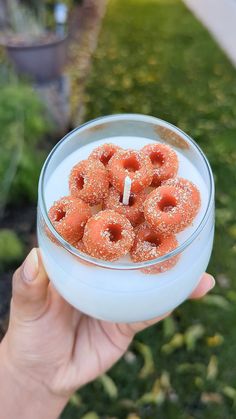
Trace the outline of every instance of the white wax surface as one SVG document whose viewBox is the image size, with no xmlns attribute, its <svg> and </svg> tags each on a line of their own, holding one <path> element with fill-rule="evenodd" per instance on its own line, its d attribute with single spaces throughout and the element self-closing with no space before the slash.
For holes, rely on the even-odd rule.
<svg viewBox="0 0 236 419">
<path fill-rule="evenodd" d="M 47 209 L 49 209 L 54 202 L 64 196 L 69 195 L 69 190 L 68 181 L 70 172 L 73 166 L 80 161 L 86 159 L 95 148 L 106 143 L 113 143 L 122 147 L 125 149 L 130 148 L 139 150 L 144 146 L 151 143 L 155 143 L 156 142 L 146 138 L 134 137 L 129 136 L 127 137 L 115 137 L 107 138 L 89 144 L 77 150 L 70 155 L 59 165 L 50 178 L 45 189 L 45 198 Z M 178 156 L 179 162 L 179 167 L 178 176 L 183 177 L 193 182 L 197 186 L 200 191 L 201 197 L 201 207 L 197 216 L 194 220 L 193 224 L 177 235 L 177 237 L 179 244 L 183 243 L 193 232 L 197 227 L 201 221 L 206 210 L 207 203 L 209 194 L 205 183 L 201 175 L 190 161 L 183 155 L 173 147 Z"/>
</svg>

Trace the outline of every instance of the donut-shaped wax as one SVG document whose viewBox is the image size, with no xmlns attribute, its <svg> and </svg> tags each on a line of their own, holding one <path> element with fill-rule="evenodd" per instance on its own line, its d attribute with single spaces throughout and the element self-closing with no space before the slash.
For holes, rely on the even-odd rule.
<svg viewBox="0 0 236 419">
<path fill-rule="evenodd" d="M 89 205 L 80 199 L 70 196 L 64 197 L 54 203 L 50 209 L 48 214 L 51 221 L 54 227 L 61 236 L 72 245 L 76 245 L 76 244 L 82 237 L 84 232 L 84 228 L 86 223 L 91 216 L 91 211 Z"/>
<path fill-rule="evenodd" d="M 175 177 L 178 171 L 179 164 L 177 155 L 173 149 L 169 146 L 161 143 L 153 143 L 147 145 L 142 148 L 142 152 L 146 154 L 150 159 L 152 163 L 153 169 L 153 175 L 152 186 L 160 186 L 161 182 L 170 178 Z"/>
<path fill-rule="evenodd" d="M 136 194 L 131 193 L 129 200 L 129 204 L 125 205 L 122 203 L 123 197 L 122 193 L 112 186 L 109 191 L 108 197 L 104 201 L 104 208 L 107 209 L 113 210 L 121 214 L 125 215 L 128 220 L 129 220 L 134 227 L 144 221 L 143 209 L 143 205 L 145 200 L 147 196 L 147 191 L 142 191 Z"/>
<path fill-rule="evenodd" d="M 192 205 L 189 198 L 189 193 L 186 193 L 185 190 L 174 186 L 164 185 L 159 187 L 149 194 L 144 204 L 144 213 L 145 219 L 150 226 L 157 231 L 165 233 L 177 233 L 183 230 L 192 223 L 193 220 Z"/>
<path fill-rule="evenodd" d="M 189 199 L 189 213 L 190 211 L 192 217 L 195 218 L 200 208 L 201 204 L 201 198 L 200 193 L 197 187 L 190 181 L 184 178 L 176 177 L 163 182 L 162 185 L 173 186 L 179 188 L 183 191 L 185 195 L 188 195 Z"/>
<path fill-rule="evenodd" d="M 134 239 L 134 231 L 132 225 L 126 217 L 112 210 L 104 210 L 90 218 L 87 223 L 84 231 L 83 242 L 88 253 L 92 256 L 103 260 L 114 261 L 127 254 L 128 254 L 132 246 Z"/>
<path fill-rule="evenodd" d="M 103 199 L 107 196 L 109 188 L 109 181 L 107 172 L 105 168 L 101 162 L 96 160 L 88 159 L 89 160 L 84 160 L 75 165 L 72 169 L 69 180 L 69 185 L 70 191 L 72 195 L 79 198 L 83 200 L 87 203 L 91 205 L 95 205 L 101 203 Z"/>
<path fill-rule="evenodd" d="M 151 184 L 153 176 L 153 169 L 152 164 L 150 158 L 141 151 L 131 150 L 120 150 L 116 152 L 110 160 L 107 166 L 111 184 L 118 190 L 123 194 L 125 179 L 128 175 L 132 181 L 131 192 L 135 193 L 139 192 Z"/>
<path fill-rule="evenodd" d="M 136 263 L 151 260 L 165 255 L 176 248 L 178 244 L 177 240 L 174 234 L 165 234 L 156 232 L 145 223 L 143 223 L 135 229 L 135 238 L 133 246 L 130 253 L 132 261 Z M 174 267 L 180 257 L 176 256 L 171 258 L 164 262 L 158 263 L 142 270 L 145 272 L 148 273 L 161 273 L 166 271 Z"/>
<path fill-rule="evenodd" d="M 119 150 L 121 150 L 121 147 L 111 143 L 106 143 L 94 149 L 92 152 L 89 156 L 89 158 L 96 160 L 98 160 L 106 167 L 112 156 Z"/>
</svg>

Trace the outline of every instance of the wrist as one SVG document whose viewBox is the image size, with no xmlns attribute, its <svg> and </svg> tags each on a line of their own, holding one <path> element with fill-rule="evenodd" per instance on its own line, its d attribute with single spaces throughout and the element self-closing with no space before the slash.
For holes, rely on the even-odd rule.
<svg viewBox="0 0 236 419">
<path fill-rule="evenodd" d="M 12 419 L 16 417 L 24 419 L 30 419 L 34 416 L 34 419 L 45 417 L 48 419 L 56 419 L 60 414 L 68 402 L 68 397 L 55 394 L 50 391 L 50 382 L 48 386 L 44 385 L 44 380 L 38 376 L 36 380 L 31 373 L 31 371 L 26 368 L 24 370 L 14 362 L 11 359 L 7 350 L 6 337 L 0 345 L 0 400 L 1 410 L 8 419 Z"/>
</svg>

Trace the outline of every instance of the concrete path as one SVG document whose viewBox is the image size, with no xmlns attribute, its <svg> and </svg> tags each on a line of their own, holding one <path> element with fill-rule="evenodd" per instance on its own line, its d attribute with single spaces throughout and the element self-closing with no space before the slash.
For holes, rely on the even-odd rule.
<svg viewBox="0 0 236 419">
<path fill-rule="evenodd" d="M 231 61 L 236 68 L 236 0 L 183 0 L 186 5 L 194 14 L 207 28 L 224 51 Z"/>
</svg>

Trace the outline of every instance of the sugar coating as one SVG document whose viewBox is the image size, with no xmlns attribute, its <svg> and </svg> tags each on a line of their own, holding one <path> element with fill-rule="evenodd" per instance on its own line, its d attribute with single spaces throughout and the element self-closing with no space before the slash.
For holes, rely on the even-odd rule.
<svg viewBox="0 0 236 419">
<path fill-rule="evenodd" d="M 172 178 L 177 175 L 179 164 L 177 155 L 173 149 L 169 146 L 161 143 L 156 143 L 154 144 L 148 144 L 142 148 L 142 152 L 144 153 L 151 159 L 153 167 L 153 175 L 152 186 L 160 186 L 161 182 L 170 178 Z"/>
<path fill-rule="evenodd" d="M 99 161 L 106 167 L 109 161 L 114 154 L 119 150 L 121 150 L 121 147 L 111 143 L 107 143 L 95 148 L 89 156 L 90 159 L 98 160 Z"/>
<path fill-rule="evenodd" d="M 180 189 L 184 192 L 184 194 L 189 196 L 189 206 L 188 210 L 191 214 L 192 217 L 195 218 L 200 208 L 201 204 L 201 198 L 200 193 L 197 187 L 190 181 L 184 178 L 178 177 L 174 177 L 176 178 L 169 179 L 161 183 L 164 185 L 173 186 Z"/>
<path fill-rule="evenodd" d="M 165 184 L 157 188 L 157 189 L 150 193 L 145 202 L 144 207 L 144 215 L 147 222 L 155 230 L 165 233 L 177 233 L 181 231 L 191 224 L 196 214 L 196 204 L 192 198 L 193 190 L 187 185 L 183 188 Z M 162 202 L 166 202 L 166 205 L 164 209 L 162 207 Z M 169 201 L 172 205 L 167 205 Z"/>
<path fill-rule="evenodd" d="M 135 229 L 135 238 L 133 246 L 130 255 L 133 262 L 139 262 L 151 260 L 162 256 L 168 253 L 173 250 L 178 246 L 178 242 L 174 234 L 166 234 L 154 232 L 152 228 L 145 223 L 143 223 Z M 172 268 L 177 262 L 179 257 L 176 256 L 164 262 L 153 265 L 150 267 L 143 269 L 143 272 L 148 273 L 159 273 L 164 272 Z"/>
<path fill-rule="evenodd" d="M 107 143 L 98 147 L 91 152 L 87 160 L 82 160 L 72 168 L 69 181 L 70 190 L 72 197 L 61 198 L 73 199 L 78 196 L 92 206 L 92 215 L 90 210 L 89 219 L 85 228 L 85 221 L 81 221 L 80 226 L 84 232 L 83 238 L 73 235 L 75 227 L 65 225 L 64 217 L 58 222 L 68 234 L 64 238 L 82 252 L 100 259 L 114 261 L 129 253 L 133 261 L 140 262 L 157 258 L 171 251 L 173 246 L 166 246 L 164 254 L 162 248 L 147 240 L 141 239 L 136 243 L 134 239 L 134 231 L 130 229 L 130 225 L 125 227 L 109 215 L 106 220 L 109 224 L 103 225 L 103 214 L 110 210 L 123 217 L 134 226 L 144 223 L 144 212 L 146 217 L 145 229 L 149 228 L 153 234 L 158 234 L 168 238 L 172 234 L 183 230 L 190 225 L 197 214 L 201 204 L 200 194 L 196 186 L 191 182 L 183 178 L 175 178 L 178 167 L 178 158 L 175 152 L 170 147 L 160 143 L 147 144 L 141 151 L 131 150 L 125 150 L 115 144 Z M 122 196 L 124 185 L 124 180 L 127 175 L 131 178 L 133 187 L 141 188 L 141 192 L 131 192 L 131 204 L 126 206 L 122 202 Z M 174 266 L 178 258 L 174 257 L 164 263 L 152 266 L 143 270 L 147 273 L 157 273 L 164 272 Z M 159 209 L 163 197 L 160 193 L 162 188 L 167 188 L 168 196 L 175 200 L 175 205 L 165 205 L 164 211 Z M 153 181 L 155 173 L 158 174 L 158 186 L 161 178 L 160 173 L 164 167 L 167 171 L 167 175 L 163 176 L 160 186 L 150 193 L 148 192 L 157 185 Z M 118 240 L 111 240 L 111 227 L 118 225 L 121 227 L 120 236 Z M 164 145 L 159 161 L 152 163 L 151 158 Z M 82 178 L 82 187 L 78 187 L 77 180 Z M 126 168 L 124 163 L 130 159 L 130 167 Z M 115 161 L 115 172 L 109 169 Z M 63 210 L 57 208 L 57 215 Z M 174 177 L 166 179 L 169 175 Z M 171 155 L 172 165 L 169 159 Z M 63 232 L 57 231 L 63 236 Z M 108 188 L 111 181 L 112 186 Z M 90 229 L 90 234 L 86 231 Z M 137 244 L 132 246 L 133 242 Z"/>
<path fill-rule="evenodd" d="M 119 214 L 112 210 L 104 210 L 90 218 L 87 223 L 84 231 L 83 242 L 87 251 L 91 256 L 105 260 L 114 261 L 127 254 L 131 249 L 134 239 L 134 231 L 132 226 L 128 219 L 123 215 Z M 119 232 L 116 240 L 112 240 L 111 236 L 111 232 L 113 228 Z"/>
<path fill-rule="evenodd" d="M 72 245 L 76 245 L 77 242 L 82 238 L 84 230 L 85 225 L 88 220 L 91 216 L 91 211 L 89 205 L 80 199 L 70 196 L 64 197 L 57 201 L 52 206 L 49 211 L 49 217 L 54 227 L 61 236 Z"/>
<path fill-rule="evenodd" d="M 97 160 L 91 160 L 87 159 L 80 162 L 73 167 L 70 174 L 69 181 L 69 185 L 70 191 L 72 195 L 80 198 L 86 202 L 91 205 L 96 205 L 102 202 L 102 201 L 108 194 L 109 187 L 109 183 L 108 174 L 105 168 L 101 162 Z M 78 186 L 78 181 L 81 180 L 81 187 Z"/>
<path fill-rule="evenodd" d="M 126 216 L 133 226 L 137 225 L 144 221 L 143 208 L 144 202 L 148 194 L 145 190 L 144 190 L 139 193 L 135 194 L 131 194 L 130 199 L 130 204 L 125 206 L 122 202 L 122 194 L 115 187 L 111 187 L 109 191 L 108 197 L 104 201 L 104 208 L 113 210 L 117 212 Z"/>
<path fill-rule="evenodd" d="M 116 152 L 110 160 L 107 166 L 109 174 L 110 181 L 115 188 L 121 192 L 123 192 L 125 179 L 128 175 L 132 181 L 131 192 L 135 193 L 139 192 L 151 184 L 153 176 L 153 171 L 152 164 L 150 158 L 141 151 L 131 150 L 121 150 Z M 137 163 L 138 169 L 133 171 L 128 170 L 125 166 L 127 160 L 133 161 Z"/>
</svg>

